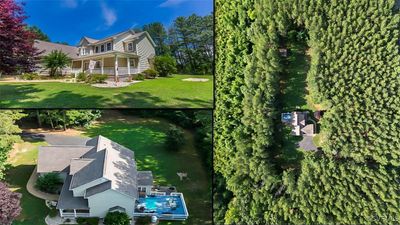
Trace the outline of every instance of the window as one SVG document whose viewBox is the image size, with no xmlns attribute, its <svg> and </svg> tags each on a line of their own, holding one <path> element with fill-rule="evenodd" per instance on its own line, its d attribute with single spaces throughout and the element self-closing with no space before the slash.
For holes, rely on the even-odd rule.
<svg viewBox="0 0 400 225">
<path fill-rule="evenodd" d="M 105 50 L 105 46 L 103 45 L 101 45 L 101 52 L 104 52 Z"/>
<path fill-rule="evenodd" d="M 111 51 L 112 49 L 112 44 L 111 43 L 107 43 L 107 51 Z"/>
<path fill-rule="evenodd" d="M 139 192 L 145 192 L 146 190 L 146 188 L 144 187 L 139 186 L 138 189 Z"/>
<path fill-rule="evenodd" d="M 133 68 L 137 68 L 136 62 L 135 59 L 131 59 L 133 58 L 129 59 L 130 63 L 130 67 Z"/>
<path fill-rule="evenodd" d="M 98 53 L 99 51 L 99 47 L 97 45 L 95 48 L 95 53 Z"/>
<path fill-rule="evenodd" d="M 128 43 L 128 51 L 133 51 L 133 43 Z"/>
</svg>

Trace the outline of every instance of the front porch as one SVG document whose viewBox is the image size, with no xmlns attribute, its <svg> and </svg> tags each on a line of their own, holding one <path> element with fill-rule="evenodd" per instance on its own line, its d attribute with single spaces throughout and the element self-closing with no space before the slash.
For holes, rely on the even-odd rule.
<svg viewBox="0 0 400 225">
<path fill-rule="evenodd" d="M 117 81 L 119 77 L 125 77 L 131 75 L 140 73 L 138 65 L 139 63 L 139 56 L 131 53 L 119 53 L 111 53 L 91 55 L 78 58 L 73 60 L 71 67 L 71 72 L 76 74 L 82 72 L 90 74 L 105 74 L 115 77 L 113 78 Z"/>
</svg>

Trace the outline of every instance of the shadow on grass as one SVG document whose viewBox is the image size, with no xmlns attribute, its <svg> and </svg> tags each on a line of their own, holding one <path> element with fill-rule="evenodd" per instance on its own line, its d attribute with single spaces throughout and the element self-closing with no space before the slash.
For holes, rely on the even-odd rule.
<svg viewBox="0 0 400 225">
<path fill-rule="evenodd" d="M 287 65 L 285 70 L 282 75 L 281 84 L 281 97 L 282 109 L 285 111 L 292 111 L 298 108 L 307 108 L 307 103 L 306 96 L 308 95 L 307 84 L 307 75 L 309 68 L 309 58 L 305 55 L 306 47 L 296 45 L 291 49 L 291 53 L 286 60 Z"/>
<path fill-rule="evenodd" d="M 6 182 L 11 185 L 9 186 L 14 190 L 22 194 L 21 203 L 22 211 L 20 215 L 17 220 L 13 222 L 13 225 L 45 225 L 44 217 L 48 214 L 49 210 L 46 206 L 44 200 L 35 197 L 28 193 L 26 189 L 26 185 L 34 169 L 35 165 L 17 165 L 19 166 L 12 167 L 7 171 Z"/>
<path fill-rule="evenodd" d="M 173 107 L 177 108 L 190 107 L 194 108 L 195 107 L 201 108 L 205 107 L 212 108 L 212 101 L 206 101 L 172 96 L 172 102 L 160 99 L 163 96 L 156 96 L 146 91 L 137 92 L 117 91 L 113 92 L 109 90 L 105 90 L 104 92 L 109 94 L 96 95 L 89 90 L 85 93 L 86 86 L 82 86 L 83 91 L 76 87 L 72 90 L 68 90 L 56 91 L 60 84 L 55 84 L 53 88 L 50 83 L 46 89 L 39 86 L 45 84 L 25 83 L 21 83 L 17 84 L 13 83 L 9 84 L 2 83 L 0 86 L 0 107 L 3 108 L 113 108 L 117 107 L 128 108 L 150 108 Z"/>
</svg>

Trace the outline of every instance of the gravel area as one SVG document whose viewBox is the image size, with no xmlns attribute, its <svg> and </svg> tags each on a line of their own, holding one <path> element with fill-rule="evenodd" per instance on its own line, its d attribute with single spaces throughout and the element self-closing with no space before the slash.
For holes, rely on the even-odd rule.
<svg viewBox="0 0 400 225">
<path fill-rule="evenodd" d="M 93 84 L 91 85 L 95 87 L 106 88 L 113 88 L 126 87 L 133 84 L 138 83 L 143 81 L 122 82 L 106 81 L 105 83 L 97 84 Z"/>
<path fill-rule="evenodd" d="M 209 79 L 203 78 L 185 78 L 187 79 L 183 79 L 183 81 L 198 82 L 205 82 L 209 81 Z"/>
</svg>

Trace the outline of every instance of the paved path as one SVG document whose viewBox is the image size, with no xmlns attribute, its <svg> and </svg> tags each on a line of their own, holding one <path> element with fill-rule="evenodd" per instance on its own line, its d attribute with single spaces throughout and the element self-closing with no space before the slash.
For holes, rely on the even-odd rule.
<svg viewBox="0 0 400 225">
<path fill-rule="evenodd" d="M 36 189 L 35 186 L 37 178 L 37 169 L 36 166 L 30 177 L 26 186 L 28 192 L 34 196 L 41 199 L 53 201 L 54 200 L 58 200 L 59 195 L 46 193 Z"/>
<path fill-rule="evenodd" d="M 66 135 L 50 133 L 31 133 L 25 132 L 21 135 L 24 137 L 28 137 L 37 140 L 41 140 L 46 142 L 50 145 L 85 145 L 86 141 L 90 139 L 86 137 L 85 137 Z"/>
</svg>

